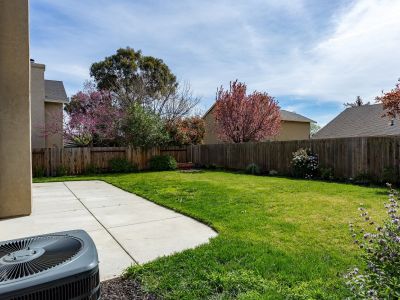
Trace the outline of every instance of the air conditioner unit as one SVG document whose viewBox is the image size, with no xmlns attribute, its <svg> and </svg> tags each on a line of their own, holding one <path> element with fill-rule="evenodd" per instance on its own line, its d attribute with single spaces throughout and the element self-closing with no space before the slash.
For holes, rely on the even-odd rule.
<svg viewBox="0 0 400 300">
<path fill-rule="evenodd" d="M 84 230 L 74 230 L 6 241 L 0 243 L 0 299 L 11 300 L 79 300 L 83 299 L 88 300 L 100 299 L 100 285 L 97 250 L 92 240 Z"/>
</svg>

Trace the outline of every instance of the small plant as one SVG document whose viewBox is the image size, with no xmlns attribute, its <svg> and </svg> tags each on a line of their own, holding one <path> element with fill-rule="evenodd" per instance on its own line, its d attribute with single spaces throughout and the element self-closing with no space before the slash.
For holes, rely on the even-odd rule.
<svg viewBox="0 0 400 300">
<path fill-rule="evenodd" d="M 177 169 L 177 163 L 174 157 L 173 157 L 169 155 L 159 155 L 157 156 L 153 156 L 150 160 L 150 169 L 156 171 L 174 170 Z"/>
<path fill-rule="evenodd" d="M 385 168 L 384 168 L 381 181 L 383 182 L 381 183 L 387 184 L 385 183 L 395 184 L 399 183 L 400 180 L 399 175 L 397 171 L 394 167 L 387 167 Z"/>
<path fill-rule="evenodd" d="M 292 170 L 295 177 L 305 178 L 309 179 L 313 178 L 317 175 L 318 171 L 318 156 L 310 151 L 312 149 L 305 149 L 301 148 L 293 153 L 293 157 L 291 163 Z"/>
<path fill-rule="evenodd" d="M 40 177 L 45 177 L 45 171 L 44 167 L 36 167 L 34 168 L 32 173 L 33 177 L 39 178 Z"/>
<path fill-rule="evenodd" d="M 367 172 L 361 172 L 354 177 L 352 181 L 353 183 L 359 185 L 368 186 L 374 181 L 372 176 Z"/>
<path fill-rule="evenodd" d="M 68 173 L 68 168 L 65 166 L 61 165 L 57 167 L 56 172 L 56 176 L 66 176 Z"/>
<path fill-rule="evenodd" d="M 138 171 L 137 166 L 131 164 L 127 159 L 123 158 L 114 158 L 110 160 L 109 161 L 110 171 L 114 173 L 128 173 Z"/>
<path fill-rule="evenodd" d="M 260 168 L 257 164 L 253 163 L 252 163 L 247 166 L 245 171 L 247 174 L 258 175 L 261 173 Z"/>
<path fill-rule="evenodd" d="M 218 169 L 218 166 L 215 164 L 207 164 L 203 167 L 207 168 L 205 169 L 214 170 Z"/>
<path fill-rule="evenodd" d="M 270 170 L 269 173 L 270 176 L 277 176 L 278 175 L 278 171 L 274 170 Z"/>
<path fill-rule="evenodd" d="M 322 180 L 327 180 L 332 181 L 334 178 L 333 172 L 332 168 L 320 168 L 320 176 Z"/>
<path fill-rule="evenodd" d="M 100 168 L 93 164 L 89 164 L 85 169 L 83 173 L 86 175 L 90 175 L 97 174 L 101 173 L 101 172 Z"/>
<path fill-rule="evenodd" d="M 366 267 L 362 270 L 355 268 L 345 276 L 347 283 L 356 299 L 400 299 L 400 231 L 399 194 L 389 183 L 389 202 L 384 204 L 388 215 L 382 226 L 376 225 L 363 205 L 359 209 L 361 212 L 360 216 L 363 222 L 365 222 L 367 229 L 356 230 L 353 224 L 350 224 L 350 230 L 355 243 L 363 250 L 362 261 Z M 375 230 L 368 231 L 372 229 L 375 225 Z"/>
</svg>

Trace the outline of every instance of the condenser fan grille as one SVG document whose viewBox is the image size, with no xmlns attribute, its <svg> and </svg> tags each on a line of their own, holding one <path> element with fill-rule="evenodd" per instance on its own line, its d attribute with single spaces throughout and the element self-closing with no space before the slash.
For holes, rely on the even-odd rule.
<svg viewBox="0 0 400 300">
<path fill-rule="evenodd" d="M 50 235 L 46 236 L 40 236 L 19 240 L 7 242 L 0 244 L 0 283 L 23 278 L 27 276 L 33 275 L 60 265 L 68 261 L 76 255 L 82 249 L 82 241 L 75 237 L 63 235 Z"/>
</svg>

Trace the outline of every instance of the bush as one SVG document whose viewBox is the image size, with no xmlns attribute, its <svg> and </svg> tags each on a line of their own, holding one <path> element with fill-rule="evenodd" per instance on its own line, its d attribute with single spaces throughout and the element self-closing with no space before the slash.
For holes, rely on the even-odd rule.
<svg viewBox="0 0 400 300">
<path fill-rule="evenodd" d="M 89 164 L 85 169 L 83 173 L 83 174 L 87 175 L 100 174 L 101 172 L 100 168 L 96 166 L 93 164 Z"/>
<path fill-rule="evenodd" d="M 42 167 L 36 167 L 35 169 L 34 167 L 33 173 L 33 177 L 39 178 L 41 177 L 45 177 L 45 169 Z"/>
<path fill-rule="evenodd" d="M 274 170 L 270 170 L 268 174 L 271 176 L 277 176 L 279 174 L 278 171 Z"/>
<path fill-rule="evenodd" d="M 358 268 L 355 268 L 345 276 L 347 283 L 355 297 L 361 299 L 400 299 L 400 214 L 398 213 L 399 205 L 399 196 L 398 192 L 388 185 L 390 189 L 389 194 L 389 203 L 385 204 L 388 216 L 382 226 L 376 225 L 364 207 L 360 207 L 362 221 L 365 221 L 367 227 L 372 229 L 375 225 L 376 229 L 370 232 L 363 228 L 357 231 L 351 223 L 350 230 L 354 239 L 354 243 L 358 245 L 363 250 L 362 261 L 364 268 L 361 272 Z"/>
<path fill-rule="evenodd" d="M 206 164 L 204 167 L 205 169 L 214 170 L 218 169 L 218 166 L 215 164 Z"/>
<path fill-rule="evenodd" d="M 247 174 L 258 175 L 261 173 L 260 168 L 257 164 L 253 163 L 252 163 L 247 166 L 245 171 Z"/>
<path fill-rule="evenodd" d="M 133 172 L 137 171 L 137 166 L 132 165 L 127 159 L 123 158 L 115 158 L 110 160 L 109 161 L 110 171 L 116 173 L 126 173 Z"/>
<path fill-rule="evenodd" d="M 173 157 L 169 155 L 159 155 L 157 156 L 153 156 L 150 160 L 150 169 L 156 171 L 175 170 L 177 167 L 177 163 L 174 157 Z"/>
<path fill-rule="evenodd" d="M 56 170 L 56 176 L 66 176 L 68 173 L 68 168 L 62 165 L 60 166 L 58 166 Z"/>
<path fill-rule="evenodd" d="M 320 178 L 323 180 L 328 180 L 330 181 L 334 179 L 333 172 L 332 168 L 320 168 Z"/>
<path fill-rule="evenodd" d="M 358 185 L 369 186 L 373 181 L 374 183 L 373 177 L 367 172 L 361 172 L 354 177 L 352 181 L 353 183 Z"/>
<path fill-rule="evenodd" d="M 318 171 L 318 157 L 316 154 L 312 153 L 310 149 L 305 149 L 301 148 L 293 153 L 293 157 L 291 163 L 292 170 L 295 177 L 305 178 L 310 179 L 308 178 L 313 178 L 317 175 Z"/>
<path fill-rule="evenodd" d="M 383 175 L 381 181 L 382 183 L 387 184 L 385 183 L 395 184 L 399 183 L 399 175 L 395 168 L 393 167 L 385 167 L 383 171 Z"/>
<path fill-rule="evenodd" d="M 205 125 L 204 121 L 201 117 L 193 116 L 194 117 L 180 118 L 173 121 L 166 122 L 166 129 L 170 137 L 170 144 L 178 146 L 187 145 L 195 145 L 200 144 L 203 140 L 205 132 Z"/>
<path fill-rule="evenodd" d="M 146 108 L 144 108 L 137 103 L 132 105 L 127 109 L 125 118 L 122 123 L 122 129 L 126 140 L 126 144 L 136 147 L 141 147 L 148 148 L 166 144 L 169 140 L 169 136 L 165 128 L 164 121 L 157 114 Z"/>
</svg>

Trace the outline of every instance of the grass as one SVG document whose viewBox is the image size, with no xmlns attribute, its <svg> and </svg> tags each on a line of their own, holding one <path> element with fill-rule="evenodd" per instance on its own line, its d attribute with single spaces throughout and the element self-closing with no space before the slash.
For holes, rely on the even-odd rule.
<svg viewBox="0 0 400 300">
<path fill-rule="evenodd" d="M 348 229 L 348 223 L 358 217 L 357 208 L 361 202 L 378 216 L 383 216 L 383 204 L 386 192 L 381 188 L 371 188 L 342 184 L 273 177 L 264 177 L 214 171 L 201 173 L 160 172 L 88 177 L 74 177 L 39 179 L 34 181 L 99 179 L 191 216 L 210 225 L 220 234 L 208 244 L 143 265 L 129 268 L 127 275 L 140 281 L 147 290 L 168 299 L 343 299 L 348 295 L 341 276 L 351 267 L 357 264 L 358 250 L 352 242 Z"/>
</svg>

